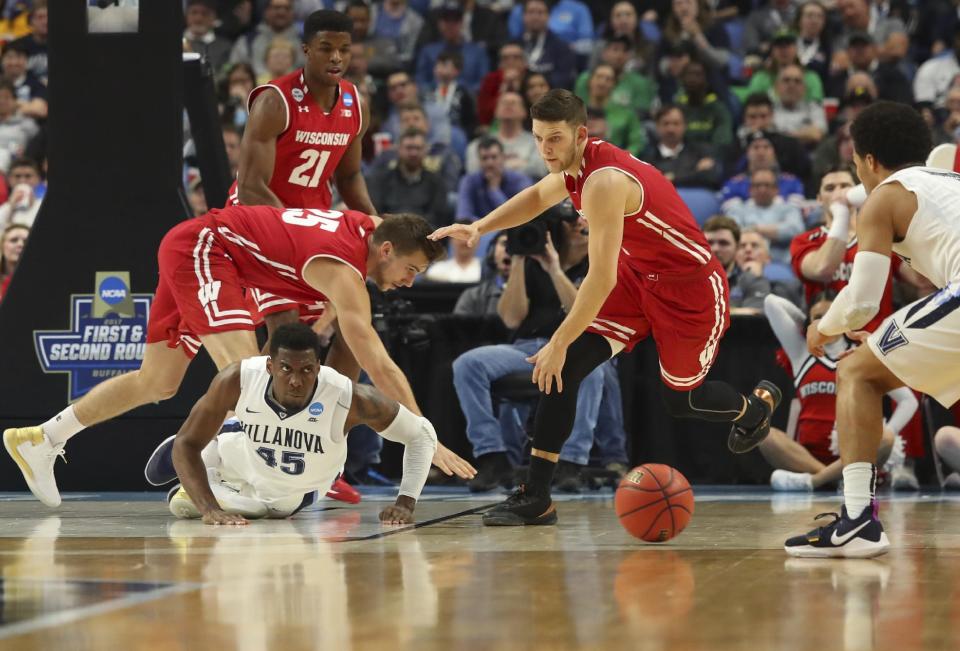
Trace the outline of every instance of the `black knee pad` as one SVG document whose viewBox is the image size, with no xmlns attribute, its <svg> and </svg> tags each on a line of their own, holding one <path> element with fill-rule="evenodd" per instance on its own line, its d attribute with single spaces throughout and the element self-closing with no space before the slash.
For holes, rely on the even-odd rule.
<svg viewBox="0 0 960 651">
<path fill-rule="evenodd" d="M 661 397 L 668 413 L 675 418 L 688 418 L 695 417 L 695 414 L 691 408 L 689 399 L 690 391 L 677 391 L 663 384 L 661 386 Z"/>
</svg>

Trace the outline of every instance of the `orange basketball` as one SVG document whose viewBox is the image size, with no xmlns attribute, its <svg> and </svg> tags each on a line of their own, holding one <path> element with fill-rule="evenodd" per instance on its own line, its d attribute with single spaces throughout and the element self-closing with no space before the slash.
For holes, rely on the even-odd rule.
<svg viewBox="0 0 960 651">
<path fill-rule="evenodd" d="M 680 472 L 669 466 L 661 464 L 644 464 L 633 469 L 622 478 L 615 495 L 615 510 L 622 526 L 632 535 L 648 542 L 663 542 L 676 536 L 687 526 L 694 512 L 694 495 L 689 483 Z"/>
</svg>

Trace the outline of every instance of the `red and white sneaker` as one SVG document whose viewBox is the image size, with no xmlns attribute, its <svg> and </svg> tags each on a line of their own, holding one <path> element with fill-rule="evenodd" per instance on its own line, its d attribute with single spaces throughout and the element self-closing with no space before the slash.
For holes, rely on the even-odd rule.
<svg viewBox="0 0 960 651">
<path fill-rule="evenodd" d="M 326 493 L 326 497 L 352 504 L 360 503 L 361 499 L 360 493 L 346 482 L 343 478 L 338 476 Z"/>
</svg>

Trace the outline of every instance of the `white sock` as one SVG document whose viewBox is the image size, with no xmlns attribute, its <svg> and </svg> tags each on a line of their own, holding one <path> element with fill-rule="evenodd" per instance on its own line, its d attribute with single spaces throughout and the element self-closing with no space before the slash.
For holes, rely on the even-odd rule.
<svg viewBox="0 0 960 651">
<path fill-rule="evenodd" d="M 46 422 L 41 426 L 44 433 L 52 445 L 64 443 L 69 439 L 81 431 L 86 428 L 76 417 L 73 404 Z"/>
<path fill-rule="evenodd" d="M 875 468 L 873 464 L 866 462 L 857 462 L 846 465 L 843 470 L 844 490 L 844 504 L 846 506 L 848 517 L 856 520 L 870 504 L 874 496 L 874 486 Z"/>
</svg>

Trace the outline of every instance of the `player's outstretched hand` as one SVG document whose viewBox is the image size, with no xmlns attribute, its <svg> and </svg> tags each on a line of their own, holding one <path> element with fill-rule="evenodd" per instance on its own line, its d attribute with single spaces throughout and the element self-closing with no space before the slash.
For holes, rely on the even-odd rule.
<svg viewBox="0 0 960 651">
<path fill-rule="evenodd" d="M 207 512 L 203 515 L 202 520 L 204 524 L 215 525 L 247 525 L 249 522 L 243 516 L 227 513 L 221 510 L 215 510 Z"/>
<path fill-rule="evenodd" d="M 460 457 L 442 444 L 438 442 L 436 451 L 433 456 L 432 463 L 436 466 L 448 476 L 455 475 L 462 479 L 472 479 L 477 473 L 476 469 L 464 459 Z"/>
<path fill-rule="evenodd" d="M 471 224 L 455 224 L 448 226 L 439 228 L 429 235 L 428 238 L 435 241 L 448 237 L 459 240 L 466 241 L 470 248 L 474 248 L 477 244 L 481 235 L 475 225 Z"/>
<path fill-rule="evenodd" d="M 532 376 L 532 381 L 537 384 L 541 392 L 550 395 L 555 380 L 556 384 L 556 391 L 559 393 L 563 391 L 563 386 L 561 373 L 565 362 L 566 348 L 558 345 L 551 341 L 525 361 L 535 364 Z"/>
<path fill-rule="evenodd" d="M 408 508 L 397 504 L 387 506 L 379 514 L 380 521 L 384 524 L 414 524 L 413 512 Z"/>
</svg>

